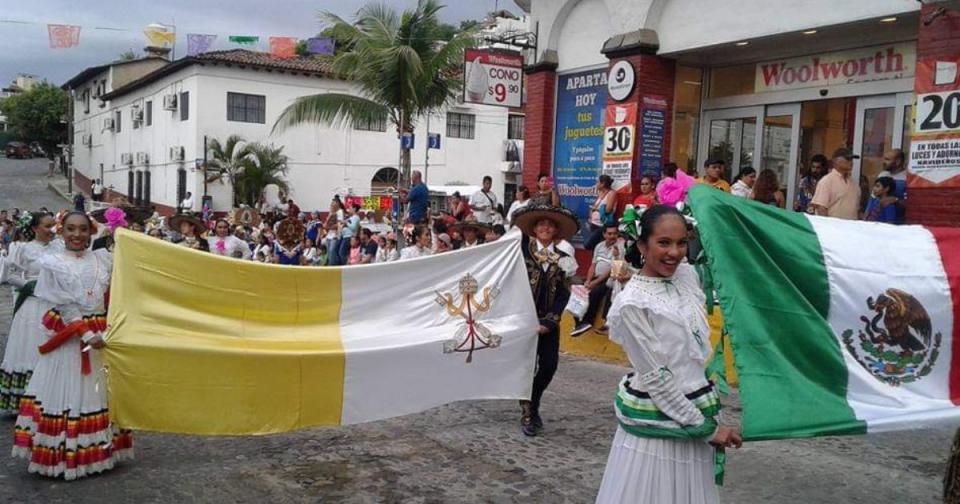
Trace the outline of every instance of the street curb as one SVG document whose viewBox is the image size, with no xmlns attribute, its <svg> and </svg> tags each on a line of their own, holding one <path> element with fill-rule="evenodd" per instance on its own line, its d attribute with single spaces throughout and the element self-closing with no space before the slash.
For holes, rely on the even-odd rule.
<svg viewBox="0 0 960 504">
<path fill-rule="evenodd" d="M 48 182 L 47 187 L 54 192 L 67 201 L 68 203 L 72 203 L 72 197 L 67 193 L 59 188 L 52 182 Z"/>
</svg>

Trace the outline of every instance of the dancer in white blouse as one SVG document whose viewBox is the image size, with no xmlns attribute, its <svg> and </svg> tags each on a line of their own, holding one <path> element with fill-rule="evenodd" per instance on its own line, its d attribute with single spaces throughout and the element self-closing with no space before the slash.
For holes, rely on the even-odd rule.
<svg viewBox="0 0 960 504">
<path fill-rule="evenodd" d="M 127 431 L 121 431 L 112 424 L 108 410 L 106 379 L 99 352 L 104 345 L 103 334 L 106 329 L 105 296 L 110 284 L 112 257 L 106 249 L 89 250 L 94 223 L 85 213 L 73 212 L 64 217 L 62 234 L 66 250 L 44 256 L 40 261 L 40 270 L 34 296 L 53 307 L 42 318 L 49 338 L 39 348 L 41 355 L 20 404 L 20 411 L 16 421 L 13 454 L 29 460 L 28 471 L 50 477 L 71 480 L 112 469 L 116 461 L 133 455 L 132 435 Z"/>
<path fill-rule="evenodd" d="M 224 219 L 217 219 L 213 236 L 207 239 L 210 252 L 214 254 L 246 260 L 252 259 L 252 251 L 246 242 L 235 236 L 231 232 L 231 225 Z"/>
<path fill-rule="evenodd" d="M 17 414 L 20 400 L 40 355 L 36 348 L 46 340 L 46 333 L 40 323 L 50 305 L 33 295 L 39 272 L 39 262 L 46 254 L 63 251 L 63 243 L 55 237 L 55 220 L 52 214 L 39 212 L 29 216 L 25 231 L 33 235 L 32 241 L 18 243 L 10 249 L 10 254 L 0 260 L 0 283 L 8 283 L 17 289 L 14 312 L 0 369 L 0 415 Z"/>
<path fill-rule="evenodd" d="M 619 422 L 597 499 L 597 503 L 652 503 L 695 504 L 719 502 L 716 480 L 722 475 L 723 447 L 740 446 L 741 438 L 736 429 L 718 425 L 720 403 L 712 384 L 707 380 L 704 367 L 711 351 L 704 295 L 693 267 L 682 262 L 687 252 L 687 227 L 683 216 L 673 207 L 656 206 L 642 214 L 637 246 L 643 255 L 643 266 L 616 299 L 608 317 L 611 339 L 624 347 L 634 369 L 620 382 L 615 405 Z"/>
</svg>

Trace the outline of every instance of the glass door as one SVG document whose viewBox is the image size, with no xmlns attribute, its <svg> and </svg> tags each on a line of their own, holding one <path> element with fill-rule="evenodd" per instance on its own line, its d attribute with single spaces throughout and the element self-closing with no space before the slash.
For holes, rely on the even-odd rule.
<svg viewBox="0 0 960 504">
<path fill-rule="evenodd" d="M 744 167 L 754 165 L 757 153 L 761 152 L 761 135 L 758 135 L 758 125 L 763 125 L 763 107 L 745 107 L 741 108 L 705 111 L 701 129 L 697 174 L 703 176 L 703 163 L 708 159 L 722 159 L 726 162 L 724 177 L 729 182 Z"/>
<path fill-rule="evenodd" d="M 884 153 L 895 148 L 907 150 L 909 143 L 912 93 L 901 93 L 894 95 L 885 95 L 861 98 L 857 100 L 856 121 L 854 132 L 854 152 L 862 157 L 854 162 L 854 175 L 858 181 L 862 175 L 866 177 L 867 187 L 871 186 L 879 173 L 884 170 L 883 161 Z"/>
<path fill-rule="evenodd" d="M 759 163 L 754 166 L 758 173 L 766 169 L 773 170 L 777 175 L 780 188 L 786 199 L 786 208 L 791 208 L 795 197 L 795 189 L 797 182 L 797 164 L 799 149 L 800 127 L 800 103 L 767 106 L 763 119 L 761 154 Z"/>
</svg>

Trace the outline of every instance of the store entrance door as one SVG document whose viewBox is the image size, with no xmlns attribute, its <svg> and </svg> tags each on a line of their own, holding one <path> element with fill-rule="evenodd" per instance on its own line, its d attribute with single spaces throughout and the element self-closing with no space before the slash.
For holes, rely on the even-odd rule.
<svg viewBox="0 0 960 504">
<path fill-rule="evenodd" d="M 892 149 L 908 149 L 912 117 L 912 92 L 861 98 L 857 100 L 853 147 L 854 153 L 862 157 L 854 162 L 854 176 L 860 181 L 861 175 L 866 177 L 867 187 L 871 187 L 877 176 L 883 169 L 883 154 Z"/>
<path fill-rule="evenodd" d="M 793 201 L 796 179 L 800 129 L 800 103 L 705 111 L 699 146 L 699 168 L 708 159 L 723 159 L 726 163 L 725 178 L 732 183 L 743 167 L 752 167 L 758 172 L 768 168 L 775 172 L 787 202 Z"/>
<path fill-rule="evenodd" d="M 758 133 L 758 125 L 763 124 L 764 107 L 759 106 L 709 111 L 705 113 L 700 137 L 698 171 L 699 176 L 703 174 L 703 163 L 708 159 L 721 159 L 725 161 L 725 169 L 724 178 L 730 182 L 742 167 L 753 166 L 755 153 L 760 151 L 761 137 Z"/>
</svg>

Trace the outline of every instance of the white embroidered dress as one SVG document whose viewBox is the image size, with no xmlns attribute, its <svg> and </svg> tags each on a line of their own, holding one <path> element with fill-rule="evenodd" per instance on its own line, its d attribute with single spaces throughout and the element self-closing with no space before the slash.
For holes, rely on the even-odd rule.
<svg viewBox="0 0 960 504">
<path fill-rule="evenodd" d="M 40 356 L 24 395 L 16 422 L 13 455 L 30 460 L 28 471 L 71 480 L 111 469 L 116 461 L 133 455 L 131 434 L 116 428 L 110 421 L 107 398 L 106 381 L 99 350 L 88 349 L 90 368 L 88 374 L 84 374 L 82 349 L 86 344 L 79 335 L 70 338 L 54 349 Z M 112 256 L 107 250 L 77 252 L 65 251 L 47 255 L 40 260 L 40 271 L 34 295 L 54 308 L 44 318 L 48 340 L 65 326 L 77 321 L 88 321 L 90 330 L 83 338 L 88 338 L 105 330 L 104 296 L 109 287 L 112 263 Z"/>
<path fill-rule="evenodd" d="M 703 414 L 686 395 L 708 387 L 704 367 L 710 353 L 709 326 L 706 318 L 705 301 L 695 269 L 683 263 L 672 278 L 655 278 L 636 274 L 615 300 L 609 313 L 610 339 L 624 347 L 634 369 L 629 381 L 630 388 L 646 393 L 658 410 L 670 418 L 665 422 L 650 422 L 644 425 L 694 427 L 707 425 Z M 670 439 L 634 436 L 618 425 L 597 499 L 598 503 L 698 504 L 720 502 L 714 479 L 714 448 L 709 443 L 712 432 L 702 439 Z M 620 422 L 632 421 L 621 416 Z"/>
<path fill-rule="evenodd" d="M 20 399 L 28 382 L 39 357 L 38 347 L 46 340 L 46 332 L 41 325 L 42 317 L 50 307 L 49 303 L 43 301 L 35 296 L 28 296 L 14 316 L 8 335 L 2 362 L 0 366 L 0 414 L 17 414 Z M 45 255 L 63 250 L 63 243 L 58 238 L 47 243 L 35 240 L 25 243 L 17 243 L 6 257 L 0 259 L 0 283 L 8 283 L 19 289 L 29 282 L 37 280 L 40 271 L 39 262 Z"/>
<path fill-rule="evenodd" d="M 246 260 L 252 259 L 252 251 L 246 242 L 233 235 L 229 235 L 223 238 L 216 236 L 212 236 L 207 239 L 210 252 L 214 254 L 229 257 Z"/>
</svg>

